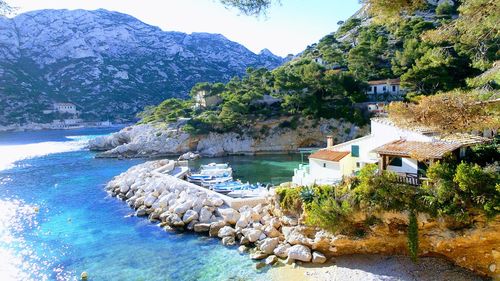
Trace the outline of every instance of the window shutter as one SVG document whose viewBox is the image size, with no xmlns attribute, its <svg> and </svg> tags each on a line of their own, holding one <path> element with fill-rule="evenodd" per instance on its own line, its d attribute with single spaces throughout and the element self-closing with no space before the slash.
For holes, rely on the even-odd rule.
<svg viewBox="0 0 500 281">
<path fill-rule="evenodd" d="M 352 145 L 351 148 L 351 156 L 354 157 L 359 157 L 359 146 L 357 145 Z"/>
</svg>

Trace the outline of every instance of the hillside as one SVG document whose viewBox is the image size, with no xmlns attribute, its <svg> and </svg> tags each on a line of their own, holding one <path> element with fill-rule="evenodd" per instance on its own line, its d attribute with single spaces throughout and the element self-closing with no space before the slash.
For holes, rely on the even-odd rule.
<svg viewBox="0 0 500 281">
<path fill-rule="evenodd" d="M 244 75 L 246 67 L 260 67 L 273 68 L 279 66 L 284 60 L 265 50 L 259 54 L 255 54 L 239 44 L 231 41 L 220 34 L 167 32 L 127 15 L 100 9 L 95 11 L 75 10 L 42 10 L 21 14 L 11 19 L 0 16 L 0 109 L 0 124 L 24 123 L 30 121 L 41 122 L 46 121 L 41 111 L 55 102 L 72 102 L 83 112 L 82 117 L 88 120 L 130 120 L 146 105 L 152 105 L 170 97 L 185 97 L 193 85 L 201 81 L 228 81 L 232 76 Z"/>
</svg>

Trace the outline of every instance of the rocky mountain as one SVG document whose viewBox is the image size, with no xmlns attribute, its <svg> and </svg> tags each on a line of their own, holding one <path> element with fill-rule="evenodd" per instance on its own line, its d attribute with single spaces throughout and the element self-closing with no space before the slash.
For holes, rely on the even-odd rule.
<svg viewBox="0 0 500 281">
<path fill-rule="evenodd" d="M 244 74 L 247 67 L 262 67 L 273 68 L 282 64 L 283 58 L 274 55 L 265 49 L 259 55 L 219 34 L 167 32 L 142 22 L 132 16 L 100 9 L 95 11 L 77 10 L 42 10 L 21 14 L 11 19 L 0 16 L 0 124 L 22 123 L 31 121 L 44 122 L 47 117 L 42 114 L 42 110 L 51 106 L 53 102 L 71 102 L 77 105 L 84 119 L 91 120 L 107 119 L 114 120 L 130 120 L 146 105 L 154 105 L 169 97 L 184 97 L 195 83 L 203 81 L 226 81 L 234 76 Z"/>
</svg>

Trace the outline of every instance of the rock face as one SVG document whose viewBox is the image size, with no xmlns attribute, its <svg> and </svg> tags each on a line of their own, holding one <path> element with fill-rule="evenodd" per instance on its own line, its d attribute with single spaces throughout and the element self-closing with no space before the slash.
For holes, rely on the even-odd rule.
<svg viewBox="0 0 500 281">
<path fill-rule="evenodd" d="M 361 129 L 349 123 L 336 120 L 323 120 L 315 127 L 308 121 L 304 121 L 304 125 L 294 130 L 279 127 L 279 120 L 271 120 L 264 124 L 271 129 L 267 135 L 256 137 L 245 134 L 227 133 L 223 134 L 215 133 L 198 136 L 191 136 L 179 129 L 184 124 L 180 123 L 170 124 L 168 126 L 140 125 L 131 126 L 111 135 L 94 139 L 89 142 L 89 149 L 97 151 L 104 151 L 99 157 L 146 157 L 172 155 L 176 155 L 192 151 L 197 151 L 204 156 L 220 156 L 230 154 L 238 154 L 245 153 L 252 154 L 270 152 L 295 152 L 298 147 L 323 146 L 328 134 L 333 134 L 338 142 L 347 140 L 364 133 L 365 128 Z"/>
<path fill-rule="evenodd" d="M 137 112 L 146 105 L 157 104 L 166 98 L 175 96 L 186 97 L 190 89 L 195 83 L 205 81 L 227 81 L 234 76 L 243 75 L 247 67 L 264 67 L 272 69 L 283 63 L 284 59 L 267 52 L 256 54 L 239 44 L 231 41 L 219 34 L 169 32 L 142 22 L 129 15 L 100 9 L 95 11 L 77 10 L 43 10 L 24 13 L 12 18 L 0 17 L 0 85 L 14 85 L 10 87 L 2 87 L 0 94 L 0 125 L 23 121 L 39 121 L 44 118 L 40 110 L 56 101 L 72 102 L 80 106 L 84 118 L 132 120 Z M 21 121 L 8 116 L 14 113 L 29 112 Z"/>
</svg>

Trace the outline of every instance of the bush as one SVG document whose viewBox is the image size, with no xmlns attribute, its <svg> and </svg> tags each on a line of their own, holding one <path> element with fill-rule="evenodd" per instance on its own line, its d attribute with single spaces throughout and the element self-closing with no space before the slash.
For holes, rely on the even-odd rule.
<svg viewBox="0 0 500 281">
<path fill-rule="evenodd" d="M 424 199 L 430 209 L 435 213 L 439 215 L 449 215 L 461 222 L 467 221 L 471 209 L 479 209 L 484 211 L 487 216 L 492 217 L 496 215 L 500 212 L 500 191 L 498 187 L 500 184 L 499 167 L 494 165 L 483 168 L 476 164 L 471 164 L 463 162 L 457 166 L 447 163 L 436 162 L 430 166 L 427 172 L 428 180 L 424 183 L 423 188 L 426 192 Z"/>
<path fill-rule="evenodd" d="M 444 2 L 437 6 L 435 11 L 436 13 L 436 15 L 445 16 L 450 16 L 456 12 L 454 6 L 446 2 Z"/>
<path fill-rule="evenodd" d="M 302 189 L 301 187 L 295 188 L 281 187 L 276 189 L 276 194 L 279 196 L 280 206 L 283 211 L 298 214 L 302 212 L 302 203 L 300 195 Z"/>
</svg>

